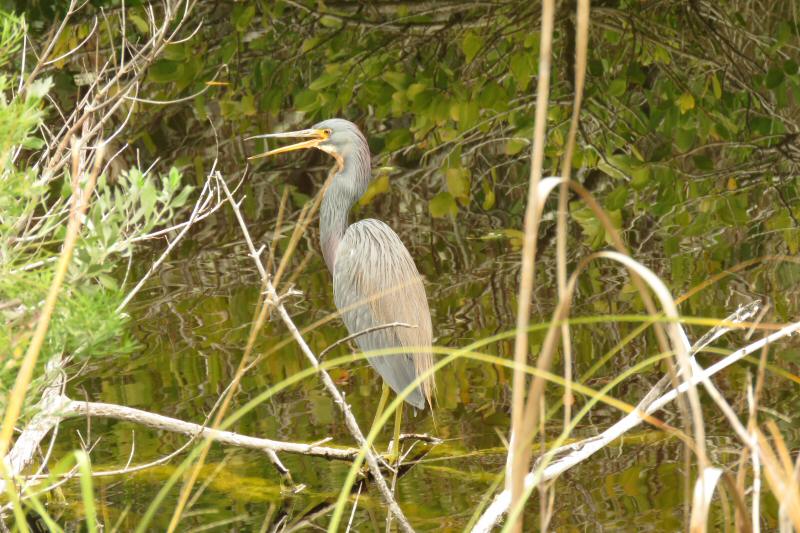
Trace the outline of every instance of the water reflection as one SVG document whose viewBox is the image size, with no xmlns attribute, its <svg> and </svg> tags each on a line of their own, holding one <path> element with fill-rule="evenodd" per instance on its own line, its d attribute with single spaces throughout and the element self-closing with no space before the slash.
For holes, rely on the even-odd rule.
<svg viewBox="0 0 800 533">
<path fill-rule="evenodd" d="M 118 403 L 201 423 L 236 372 L 258 295 L 259 278 L 229 218 L 223 213 L 194 234 L 148 284 L 131 309 L 134 336 L 142 347 L 134 354 L 96 362 L 88 372 L 71 384 L 73 397 Z M 411 521 L 422 530 L 457 530 L 465 526 L 502 469 L 505 457 L 503 440 L 508 433 L 510 372 L 502 367 L 460 359 L 438 375 L 438 407 L 434 421 L 430 415 L 406 416 L 407 429 L 435 434 L 445 440 L 398 482 L 399 497 Z M 681 445 L 660 432 L 646 430 L 600 452 L 597 456 L 560 479 L 551 526 L 559 530 L 674 530 L 682 528 L 684 495 Z M 456 347 L 513 328 L 519 256 L 509 245 L 470 237 L 462 242 L 471 264 L 466 271 L 458 248 L 419 212 L 391 210 L 379 202 L 371 208 L 398 230 L 429 282 L 427 286 L 437 344 Z M 326 506 L 334 501 L 349 464 L 290 455 L 281 458 L 305 491 L 289 494 L 270 462 L 259 452 L 214 446 L 200 478 L 201 491 L 183 523 L 186 529 L 218 521 L 220 530 L 256 530 L 265 524 L 299 525 L 311 516 L 324 526 Z M 352 443 L 338 412 L 317 379 L 308 379 L 268 399 L 230 429 L 243 434 L 311 443 L 330 436 L 339 444 Z M 103 437 L 92 456 L 98 469 L 119 468 L 128 458 L 135 441 L 134 463 L 142 463 L 166 454 L 186 443 L 183 436 L 154 432 L 127 424 L 94 419 L 91 432 Z M 121 530 L 133 527 L 176 465 L 170 462 L 120 479 L 98 478 L 97 490 L 105 523 L 112 524 L 121 517 Z M 588 272 L 584 292 L 576 303 L 576 314 L 631 312 L 639 304 L 623 290 L 627 280 L 619 271 L 598 267 Z M 334 310 L 329 275 L 316 254 L 295 281 L 304 296 L 289 302 L 291 312 L 300 327 L 321 320 Z M 245 376 L 235 402 L 238 407 L 307 364 L 292 342 L 271 354 Z M 363 427 L 371 423 L 382 383 L 363 361 L 332 371 Z M 577 376 L 583 371 L 636 326 L 622 323 L 574 329 Z M 597 388 L 652 350 L 648 335 L 631 343 L 588 383 Z M 384 514 L 380 499 L 368 490 L 361 493 L 353 527 L 357 530 L 382 530 Z M 258 242 L 268 242 L 273 232 L 273 198 L 249 189 L 248 193 L 261 199 L 249 214 Z M 600 404 L 580 425 L 575 436 L 592 436 L 617 420 L 619 412 Z M 336 319 L 304 335 L 317 353 L 348 333 Z M 655 374 L 633 377 L 612 393 L 634 404 L 656 379 Z M 281 324 L 274 320 L 265 325 L 254 353 L 268 353 L 287 336 Z M 535 317 L 548 316 L 554 296 L 544 266 L 535 302 Z M 726 372 L 723 390 L 744 391 L 745 366 Z M 765 391 L 765 405 L 796 404 L 798 398 L 778 389 Z M 65 423 L 63 434 L 71 436 L 61 447 L 77 446 L 75 430 L 85 431 L 85 421 Z M 709 434 L 728 431 L 713 410 L 709 409 Z M 505 357 L 511 353 L 510 341 L 502 341 L 484 350 Z M 723 315 L 722 311 L 693 300 L 695 313 Z M 295 265 L 316 240 L 313 234 L 302 241 Z M 537 524 L 538 498 L 527 507 L 529 524 Z M 170 513 L 160 512 L 152 526 L 157 530 L 166 525 Z M 170 510 L 178 491 L 174 491 L 161 508 Z M 541 343 L 542 333 L 531 334 L 533 349 Z M 67 508 L 62 519 L 68 523 L 75 509 Z M 134 278 L 150 264 L 144 257 Z M 388 427 L 380 437 L 384 446 L 390 438 Z M 710 303 L 720 296 L 713 288 L 707 297 Z M 327 357 L 349 353 L 345 345 Z M 550 436 L 557 435 L 561 427 L 553 421 Z M 767 521 L 776 515 L 767 505 Z M 713 453 L 724 454 L 724 442 Z M 797 430 L 787 437 L 797 443 Z M 680 423 L 665 412 L 668 422 Z"/>
</svg>

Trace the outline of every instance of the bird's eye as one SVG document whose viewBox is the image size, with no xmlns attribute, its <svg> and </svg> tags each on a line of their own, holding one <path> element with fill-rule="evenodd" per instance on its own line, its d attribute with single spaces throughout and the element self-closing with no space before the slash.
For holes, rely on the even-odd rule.
<svg viewBox="0 0 800 533">
<path fill-rule="evenodd" d="M 326 136 L 326 137 L 330 137 L 332 133 L 332 130 L 330 129 L 324 129 L 323 131 Z"/>
</svg>

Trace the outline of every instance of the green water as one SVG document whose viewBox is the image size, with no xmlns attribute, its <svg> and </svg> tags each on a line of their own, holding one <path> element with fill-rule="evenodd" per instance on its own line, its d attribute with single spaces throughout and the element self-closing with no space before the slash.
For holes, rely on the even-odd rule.
<svg viewBox="0 0 800 533">
<path fill-rule="evenodd" d="M 259 278 L 230 213 L 222 209 L 220 215 L 202 222 L 148 283 L 131 306 L 132 334 L 140 346 L 134 354 L 115 355 L 111 346 L 107 358 L 93 362 L 70 386 L 71 397 L 117 403 L 201 423 L 233 376 L 241 358 L 258 294 Z M 420 530 L 462 530 L 503 469 L 509 420 L 510 373 L 502 367 L 460 359 L 438 375 L 438 407 L 435 414 L 406 415 L 404 430 L 435 435 L 444 440 L 397 482 L 398 499 L 413 525 Z M 519 253 L 507 244 L 480 239 L 467 228 L 455 239 L 453 226 L 418 215 L 412 204 L 398 207 L 396 195 L 380 200 L 361 214 L 385 218 L 402 235 L 426 278 L 437 344 L 456 348 L 514 327 Z M 678 530 L 684 519 L 684 466 L 680 442 L 644 425 L 623 441 L 608 447 L 558 480 L 551 527 L 559 531 Z M 304 517 L 325 528 L 349 463 L 286 454 L 280 456 L 302 490 L 291 494 L 266 456 L 258 452 L 214 444 L 197 486 L 205 488 L 184 516 L 180 530 L 249 531 L 265 527 L 310 528 Z M 318 379 L 311 377 L 262 403 L 230 429 L 244 434 L 298 442 L 314 442 L 329 437 L 337 445 L 353 445 L 339 413 Z M 91 455 L 95 469 L 118 469 L 127 462 L 135 442 L 132 464 L 142 464 L 170 453 L 185 443 L 186 437 L 120 422 L 92 419 L 90 431 L 83 420 L 63 423 L 61 449 L 78 446 L 77 431 L 87 440 L 100 439 Z M 124 476 L 96 478 L 95 490 L 102 522 L 127 530 L 134 527 L 184 454 L 169 463 Z M 302 241 L 288 271 L 301 295 L 287 300 L 287 307 L 301 330 L 333 312 L 329 275 L 316 251 L 315 229 Z M 603 268 L 589 275 L 577 299 L 573 316 L 637 311 L 636 301 L 624 292 L 627 276 L 617 268 Z M 246 375 L 233 404 L 235 408 L 308 365 L 296 345 L 292 341 L 270 354 Z M 380 379 L 365 362 L 356 362 L 331 371 L 363 428 L 370 424 L 381 393 Z M 606 323 L 573 328 L 576 373 L 581 374 L 636 325 Z M 274 229 L 277 194 L 266 184 L 246 186 L 246 213 L 255 241 L 268 244 Z M 735 468 L 738 445 L 710 402 L 704 398 L 711 455 L 717 463 Z M 587 383 L 596 389 L 635 362 L 657 351 L 651 336 L 644 335 L 627 346 Z M 365 490 L 359 497 L 352 528 L 357 531 L 383 531 L 385 512 L 376 490 Z M 693 299 L 681 310 L 699 316 L 722 316 L 731 308 L 721 304 L 732 289 L 726 280 Z M 797 390 L 786 380 L 770 375 L 762 405 L 784 413 L 797 413 Z M 738 412 L 746 412 L 743 393 L 751 363 L 741 363 L 716 379 Z M 551 258 L 542 255 L 533 320 L 545 320 L 553 305 Z M 595 435 L 622 416 L 615 409 L 601 404 L 580 422 L 575 437 Z M 303 334 L 316 353 L 348 334 L 338 319 Z M 611 394 L 634 404 L 661 375 L 653 370 L 626 381 Z M 254 353 L 265 354 L 287 338 L 287 330 L 274 316 L 260 334 Z M 178 490 L 171 491 L 150 527 L 160 531 L 168 523 Z M 53 504 L 54 513 L 63 523 L 75 525 L 82 513 L 78 506 Z M 756 285 L 782 279 L 779 267 L 742 274 Z M 138 257 L 130 279 L 140 277 L 162 248 L 154 244 L 151 254 Z M 526 508 L 528 528 L 538 526 L 540 500 L 535 494 Z M 764 497 L 764 526 L 774 526 L 777 510 L 771 497 Z M 509 358 L 509 340 L 489 345 L 484 351 Z M 780 424 L 790 440 L 798 441 L 791 414 Z M 730 334 L 718 346 L 744 345 L 743 333 Z M 548 439 L 560 433 L 560 412 L 548 422 Z M 668 423 L 681 426 L 672 409 L 659 415 Z M 314 253 L 302 273 L 295 270 L 309 249 Z M 66 485 L 66 498 L 78 500 L 77 485 Z M 711 518 L 719 523 L 725 518 L 717 504 Z M 382 431 L 380 449 L 389 441 L 391 427 Z M 351 353 L 346 344 L 327 357 Z M 561 390 L 551 387 L 551 402 L 557 401 Z M 688 328 L 695 339 L 704 329 Z M 531 335 L 534 346 L 542 335 Z"/>
</svg>

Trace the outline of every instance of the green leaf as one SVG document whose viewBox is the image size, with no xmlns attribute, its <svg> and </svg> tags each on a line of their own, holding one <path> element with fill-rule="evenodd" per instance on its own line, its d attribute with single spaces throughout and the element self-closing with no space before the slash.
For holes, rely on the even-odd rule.
<svg viewBox="0 0 800 533">
<path fill-rule="evenodd" d="M 365 192 L 357 203 L 362 206 L 369 204 L 376 196 L 388 192 L 390 189 L 389 175 L 383 174 L 371 182 Z"/>
<path fill-rule="evenodd" d="M 512 55 L 510 61 L 510 67 L 512 74 L 515 79 L 518 90 L 523 91 L 528 87 L 533 70 L 529 54 L 523 52 Z"/>
<path fill-rule="evenodd" d="M 429 88 L 428 84 L 422 83 L 412 83 L 406 91 L 406 98 L 413 103 L 413 107 L 416 112 L 419 113 L 426 111 L 430 105 L 437 93 L 435 90 Z"/>
<path fill-rule="evenodd" d="M 450 116 L 453 121 L 458 123 L 459 129 L 464 130 L 474 126 L 479 117 L 479 110 L 477 102 L 473 100 L 473 101 L 454 102 L 450 107 Z"/>
<path fill-rule="evenodd" d="M 714 95 L 716 99 L 720 99 L 722 95 L 722 90 L 720 82 L 716 75 L 717 74 L 712 74 L 711 80 L 712 84 L 712 90 Z"/>
<path fill-rule="evenodd" d="M 691 93 L 685 92 L 678 98 L 676 102 L 680 110 L 681 114 L 683 114 L 695 107 L 695 99 Z"/>
<path fill-rule="evenodd" d="M 493 81 L 489 81 L 483 86 L 478 96 L 478 103 L 481 108 L 489 108 L 501 111 L 508 107 L 507 97 L 503 88 L 497 83 Z"/>
<path fill-rule="evenodd" d="M 501 230 L 502 235 L 506 237 L 509 243 L 513 250 L 517 251 L 521 249 L 523 244 L 524 238 L 524 232 L 517 229 L 511 228 L 505 228 Z"/>
<path fill-rule="evenodd" d="M 693 156 L 693 161 L 696 168 L 700 170 L 704 170 L 709 171 L 714 169 L 714 165 L 712 160 L 709 156 L 703 155 Z"/>
<path fill-rule="evenodd" d="M 166 60 L 159 60 L 151 66 L 148 72 L 148 76 L 151 81 L 158 83 L 166 83 L 173 82 L 179 79 L 181 75 L 180 68 L 180 64 L 174 61 Z"/>
<path fill-rule="evenodd" d="M 105 288 L 111 291 L 116 291 L 120 288 L 115 278 L 107 274 L 103 273 L 99 273 L 96 277 L 99 283 Z"/>
<path fill-rule="evenodd" d="M 527 139 L 519 138 L 512 138 L 506 143 L 505 150 L 505 155 L 515 155 L 519 153 L 522 149 L 526 147 L 530 144 Z"/>
<path fill-rule="evenodd" d="M 608 91 L 609 95 L 616 97 L 622 96 L 625 92 L 627 88 L 627 80 L 619 78 L 612 81 L 609 85 Z"/>
<path fill-rule="evenodd" d="M 147 35 L 150 29 L 148 23 L 142 17 L 137 14 L 133 13 L 129 13 L 126 18 L 131 21 L 134 25 L 139 33 L 143 35 Z"/>
<path fill-rule="evenodd" d="M 620 179 L 626 179 L 630 174 L 630 170 L 635 163 L 634 159 L 626 154 L 617 154 L 601 158 L 598 162 L 598 169 L 613 178 Z"/>
<path fill-rule="evenodd" d="M 341 18 L 335 17 L 328 15 L 324 15 L 326 16 L 321 17 L 319 22 L 323 26 L 328 28 L 337 29 L 342 27 L 343 23 Z"/>
<path fill-rule="evenodd" d="M 176 190 L 180 184 L 182 176 L 180 171 L 175 167 L 171 167 L 168 176 L 169 182 L 169 186 L 172 191 Z"/>
<path fill-rule="evenodd" d="M 171 207 L 176 209 L 182 207 L 186 202 L 189 196 L 193 189 L 194 188 L 190 186 L 185 186 L 181 191 L 173 200 L 171 204 Z"/>
<path fill-rule="evenodd" d="M 394 88 L 399 91 L 400 90 L 405 90 L 409 84 L 410 79 L 408 75 L 402 72 L 388 71 L 383 74 L 382 78 Z"/>
<path fill-rule="evenodd" d="M 680 151 L 684 152 L 690 149 L 694 145 L 696 138 L 696 130 L 693 129 L 677 128 L 675 132 L 675 136 L 674 138 L 676 145 Z"/>
<path fill-rule="evenodd" d="M 454 199 L 450 193 L 442 191 L 429 201 L 429 213 L 435 218 L 441 218 L 448 215 L 455 216 L 458 212 L 458 207 Z"/>
<path fill-rule="evenodd" d="M 448 190 L 452 196 L 458 199 L 462 204 L 467 205 L 469 200 L 470 188 L 470 179 L 469 170 L 462 168 L 450 168 L 445 171 L 446 182 Z"/>
<path fill-rule="evenodd" d="M 483 38 L 471 31 L 468 31 L 462 40 L 462 52 L 463 52 L 467 63 L 471 63 L 474 58 L 483 45 L 484 41 Z"/>
<path fill-rule="evenodd" d="M 332 85 L 338 82 L 341 77 L 339 73 L 325 73 L 309 84 L 308 88 L 313 91 L 319 91 Z"/>
<path fill-rule="evenodd" d="M 255 5 L 251 4 L 243 8 L 236 6 L 233 16 L 234 18 L 234 25 L 237 32 L 243 32 L 247 29 L 255 14 Z"/>
<path fill-rule="evenodd" d="M 635 189 L 640 190 L 650 181 L 651 173 L 649 165 L 641 165 L 632 168 L 630 172 L 631 176 L 631 186 Z"/>
<path fill-rule="evenodd" d="M 606 210 L 618 210 L 624 208 L 628 195 L 628 186 L 619 186 L 610 192 L 606 198 L 605 204 Z"/>
<path fill-rule="evenodd" d="M 384 149 L 389 151 L 393 151 L 405 147 L 412 143 L 411 133 L 406 129 L 400 129 L 396 130 L 392 130 L 386 137 Z"/>
<path fill-rule="evenodd" d="M 35 150 L 39 150 L 44 146 L 44 142 L 42 139 L 35 137 L 29 137 L 22 141 L 21 146 L 26 149 Z"/>
<path fill-rule="evenodd" d="M 301 45 L 300 50 L 303 54 L 313 49 L 318 45 L 322 38 L 320 35 L 312 37 L 305 39 Z"/>
<path fill-rule="evenodd" d="M 318 106 L 317 94 L 314 90 L 304 89 L 294 96 L 294 107 L 301 111 L 308 112 L 315 110 Z"/>
<path fill-rule="evenodd" d="M 771 67 L 768 71 L 765 78 L 765 84 L 768 89 L 773 89 L 779 86 L 783 82 L 784 78 L 784 74 L 783 69 L 775 67 Z"/>
<path fill-rule="evenodd" d="M 593 249 L 598 249 L 604 243 L 605 232 L 600 221 L 595 216 L 593 212 L 587 207 L 583 206 L 576 202 L 572 202 L 570 212 L 572 217 L 579 225 L 584 235 L 584 242 Z"/>
<path fill-rule="evenodd" d="M 148 180 L 145 184 L 141 191 L 141 203 L 146 219 L 152 213 L 156 203 L 157 197 L 157 192 L 151 181 Z"/>
<path fill-rule="evenodd" d="M 495 204 L 496 200 L 496 196 L 493 188 L 488 181 L 484 180 L 481 184 L 484 195 L 484 199 L 482 204 L 482 208 L 487 211 L 493 208 Z"/>
<path fill-rule="evenodd" d="M 187 59 L 189 54 L 189 50 L 185 43 L 178 43 L 176 44 L 171 44 L 165 47 L 163 54 L 163 58 L 173 61 L 181 61 Z"/>
</svg>

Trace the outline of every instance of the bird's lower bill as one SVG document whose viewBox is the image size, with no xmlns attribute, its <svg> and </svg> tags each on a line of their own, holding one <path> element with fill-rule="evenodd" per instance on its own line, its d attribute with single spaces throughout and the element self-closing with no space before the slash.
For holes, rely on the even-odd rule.
<svg viewBox="0 0 800 533">
<path fill-rule="evenodd" d="M 319 129 L 308 129 L 291 132 L 260 135 L 248 138 L 247 140 L 263 138 L 308 138 L 310 139 L 271 150 L 263 153 L 248 157 L 248 160 L 252 160 L 293 151 L 317 147 L 322 142 L 326 140 L 330 135 L 327 131 Z"/>
</svg>

